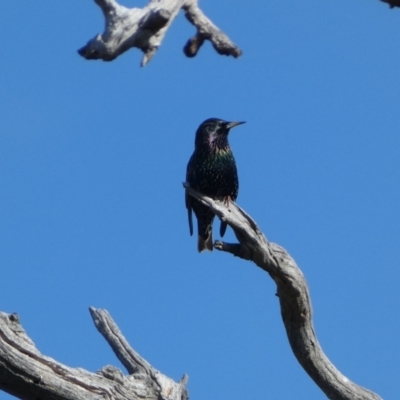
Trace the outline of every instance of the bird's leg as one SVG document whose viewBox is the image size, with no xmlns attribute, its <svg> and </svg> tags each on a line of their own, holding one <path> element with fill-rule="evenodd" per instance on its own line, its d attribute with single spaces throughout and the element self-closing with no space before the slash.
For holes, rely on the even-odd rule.
<svg viewBox="0 0 400 400">
<path fill-rule="evenodd" d="M 232 200 L 230 196 L 228 195 L 229 196 L 224 196 L 223 198 L 223 202 L 225 206 L 229 209 L 229 205 Z"/>
</svg>

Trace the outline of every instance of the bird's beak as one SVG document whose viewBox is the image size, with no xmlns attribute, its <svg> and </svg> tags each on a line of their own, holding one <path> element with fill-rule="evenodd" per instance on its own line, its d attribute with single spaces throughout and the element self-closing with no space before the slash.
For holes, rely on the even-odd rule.
<svg viewBox="0 0 400 400">
<path fill-rule="evenodd" d="M 226 128 L 229 129 L 233 128 L 234 127 L 245 123 L 245 121 L 241 121 L 239 122 L 230 122 L 226 124 Z"/>
</svg>

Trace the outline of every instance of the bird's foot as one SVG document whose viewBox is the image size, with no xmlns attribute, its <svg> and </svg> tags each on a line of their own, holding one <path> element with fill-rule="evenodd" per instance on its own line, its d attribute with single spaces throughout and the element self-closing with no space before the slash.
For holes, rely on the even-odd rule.
<svg viewBox="0 0 400 400">
<path fill-rule="evenodd" d="M 230 196 L 224 196 L 223 198 L 223 202 L 224 204 L 228 209 L 229 211 L 229 207 L 230 203 L 232 200 Z"/>
</svg>

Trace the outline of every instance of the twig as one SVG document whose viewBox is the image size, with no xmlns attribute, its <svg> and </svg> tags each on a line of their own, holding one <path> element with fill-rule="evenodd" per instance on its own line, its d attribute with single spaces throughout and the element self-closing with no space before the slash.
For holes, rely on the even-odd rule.
<svg viewBox="0 0 400 400">
<path fill-rule="evenodd" d="M 131 347 L 114 321 L 107 310 L 97 309 L 90 307 L 90 312 L 96 327 L 109 344 L 118 358 L 130 374 L 136 374 L 145 375 L 151 378 L 157 385 L 160 390 L 161 395 L 167 398 L 185 399 L 187 395 L 185 388 L 188 378 L 185 374 L 179 384 L 162 374 L 152 366 Z"/>
</svg>

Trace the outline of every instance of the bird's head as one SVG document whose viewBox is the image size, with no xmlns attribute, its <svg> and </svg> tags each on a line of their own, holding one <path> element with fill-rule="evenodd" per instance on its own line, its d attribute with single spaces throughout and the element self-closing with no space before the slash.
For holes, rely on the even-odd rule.
<svg viewBox="0 0 400 400">
<path fill-rule="evenodd" d="M 195 146 L 210 145 L 210 146 L 223 147 L 228 145 L 228 141 L 227 139 L 230 129 L 246 122 L 228 122 L 220 119 L 214 118 L 209 118 L 202 123 L 199 127 L 196 132 Z"/>
</svg>

